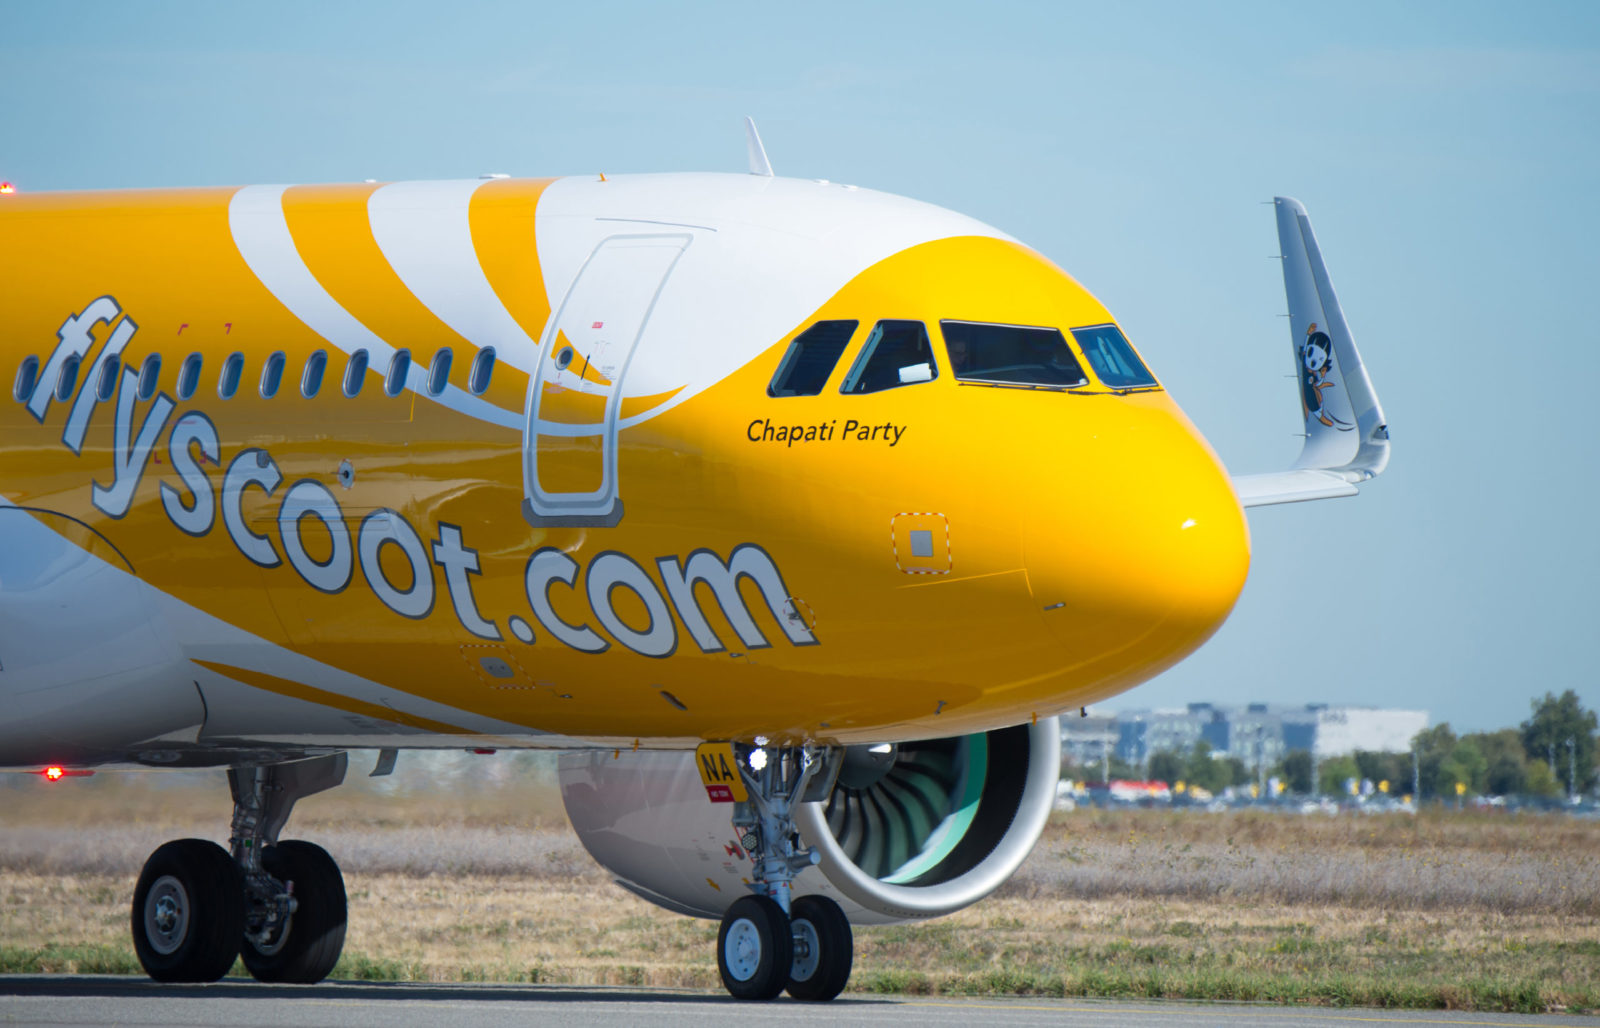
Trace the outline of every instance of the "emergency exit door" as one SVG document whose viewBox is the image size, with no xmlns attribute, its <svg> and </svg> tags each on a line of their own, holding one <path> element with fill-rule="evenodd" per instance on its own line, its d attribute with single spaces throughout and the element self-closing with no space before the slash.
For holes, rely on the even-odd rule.
<svg viewBox="0 0 1600 1028">
<path fill-rule="evenodd" d="M 583 266 L 541 340 L 539 358 L 529 389 L 525 435 L 525 514 L 534 525 L 615 525 L 623 514 L 618 481 L 617 440 L 625 379 L 632 359 L 648 329 L 649 318 L 679 257 L 692 239 L 688 234 L 615 235 L 600 242 Z"/>
</svg>

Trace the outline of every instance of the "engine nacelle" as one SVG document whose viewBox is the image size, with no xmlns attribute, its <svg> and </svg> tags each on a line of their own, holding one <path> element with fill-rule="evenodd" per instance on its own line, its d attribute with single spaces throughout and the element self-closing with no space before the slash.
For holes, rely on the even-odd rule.
<svg viewBox="0 0 1600 1028">
<path fill-rule="evenodd" d="M 801 872 L 794 881 L 795 895 L 822 894 L 837 900 L 855 924 L 879 924 L 935 917 L 966 907 L 988 895 L 1014 872 L 1039 838 L 1053 803 L 1060 758 L 1059 722 L 1053 718 L 969 736 L 848 750 L 835 785 L 825 801 L 800 805 L 795 820 L 805 842 L 818 850 L 822 862 Z M 719 918 L 733 901 L 750 892 L 751 863 L 731 825 L 732 805 L 709 802 L 690 751 L 585 751 L 560 757 L 561 793 L 571 822 L 588 852 L 627 889 L 667 909 L 694 916 Z"/>
</svg>

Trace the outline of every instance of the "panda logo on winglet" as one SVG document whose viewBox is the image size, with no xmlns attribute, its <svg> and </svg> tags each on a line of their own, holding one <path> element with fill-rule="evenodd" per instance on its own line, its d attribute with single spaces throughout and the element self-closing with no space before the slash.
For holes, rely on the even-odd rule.
<svg viewBox="0 0 1600 1028">
<path fill-rule="evenodd" d="M 1307 330 L 1307 337 L 1297 348 L 1299 352 L 1303 403 L 1308 417 L 1313 417 L 1323 425 L 1345 431 L 1353 429 L 1353 425 L 1333 416 L 1326 408 L 1323 398 L 1324 390 L 1336 388 L 1336 384 L 1330 379 L 1333 357 L 1331 340 L 1327 333 L 1319 331 L 1317 323 L 1311 323 Z"/>
</svg>

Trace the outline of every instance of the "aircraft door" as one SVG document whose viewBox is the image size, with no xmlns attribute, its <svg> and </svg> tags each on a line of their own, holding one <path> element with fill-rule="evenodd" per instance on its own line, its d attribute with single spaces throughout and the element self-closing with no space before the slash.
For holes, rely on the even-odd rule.
<svg viewBox="0 0 1600 1028">
<path fill-rule="evenodd" d="M 647 329 L 650 314 L 676 263 L 692 238 L 686 234 L 615 235 L 602 241 L 585 262 L 541 340 L 538 365 L 529 387 L 524 441 L 525 515 L 532 524 L 615 525 L 623 515 L 617 476 L 617 442 L 624 381 L 634 354 Z"/>
</svg>

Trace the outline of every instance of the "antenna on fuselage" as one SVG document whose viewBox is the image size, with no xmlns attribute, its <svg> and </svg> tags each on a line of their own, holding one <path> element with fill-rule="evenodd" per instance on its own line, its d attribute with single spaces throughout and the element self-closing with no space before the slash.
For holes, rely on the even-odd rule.
<svg viewBox="0 0 1600 1028">
<path fill-rule="evenodd" d="M 747 151 L 750 174 L 765 177 L 774 177 L 774 172 L 752 117 L 746 115 L 745 122 L 747 138 Z"/>
</svg>

